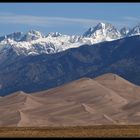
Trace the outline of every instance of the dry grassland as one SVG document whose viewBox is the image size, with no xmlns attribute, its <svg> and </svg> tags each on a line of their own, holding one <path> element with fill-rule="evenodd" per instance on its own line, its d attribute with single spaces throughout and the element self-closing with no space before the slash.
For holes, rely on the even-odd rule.
<svg viewBox="0 0 140 140">
<path fill-rule="evenodd" d="M 0 137 L 140 137 L 140 125 L 108 125 L 106 126 L 85 126 L 67 127 L 48 127 L 28 128 L 30 127 L 24 128 L 26 127 L 6 127 L 0 128 Z"/>
</svg>

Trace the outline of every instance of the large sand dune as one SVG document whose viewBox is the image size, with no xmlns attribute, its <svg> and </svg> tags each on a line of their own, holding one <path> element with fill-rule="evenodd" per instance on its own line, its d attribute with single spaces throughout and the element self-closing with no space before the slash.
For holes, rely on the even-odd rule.
<svg viewBox="0 0 140 140">
<path fill-rule="evenodd" d="M 137 86 L 118 76 L 114 74 L 109 73 L 98 77 L 94 79 L 87 78 L 83 78 L 56 88 L 45 91 L 29 94 L 20 91 L 1 98 L 0 99 L 0 126 L 16 126 L 20 127 L 27 126 L 25 127 L 32 126 L 73 126 L 84 125 L 82 126 L 91 125 L 128 124 L 140 124 L 140 87 Z"/>
</svg>

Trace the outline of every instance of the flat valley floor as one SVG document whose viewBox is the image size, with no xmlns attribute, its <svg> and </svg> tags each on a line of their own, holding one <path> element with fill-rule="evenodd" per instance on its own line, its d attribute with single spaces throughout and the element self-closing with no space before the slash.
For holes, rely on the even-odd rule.
<svg viewBox="0 0 140 140">
<path fill-rule="evenodd" d="M 67 127 L 1 127 L 0 130 L 0 137 L 140 137 L 140 125 L 101 125 L 97 126 L 85 126 Z"/>
</svg>

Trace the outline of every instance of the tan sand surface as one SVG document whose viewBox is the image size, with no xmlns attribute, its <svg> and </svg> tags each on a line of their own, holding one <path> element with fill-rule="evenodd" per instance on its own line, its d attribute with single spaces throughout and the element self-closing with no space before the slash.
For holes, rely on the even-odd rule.
<svg viewBox="0 0 140 140">
<path fill-rule="evenodd" d="M 72 126 L 107 125 L 114 124 L 112 125 L 127 124 L 140 124 L 140 87 L 133 84 L 119 76 L 115 74 L 109 73 L 98 77 L 94 79 L 87 78 L 83 78 L 50 90 L 38 92 L 30 94 L 25 93 L 21 91 L 0 98 L 0 127 L 12 126 L 21 127 L 29 127 L 34 126 L 32 127 L 47 126 Z"/>
</svg>

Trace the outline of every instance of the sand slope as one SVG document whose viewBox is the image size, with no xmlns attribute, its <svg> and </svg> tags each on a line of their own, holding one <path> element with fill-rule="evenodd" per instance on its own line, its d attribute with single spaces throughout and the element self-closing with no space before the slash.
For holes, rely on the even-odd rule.
<svg viewBox="0 0 140 140">
<path fill-rule="evenodd" d="M 111 89 L 116 92 L 121 96 L 124 98 L 128 99 L 129 100 L 136 100 L 138 99 L 139 101 L 140 97 L 140 87 L 133 84 L 119 76 L 115 74 L 109 73 L 107 74 L 105 74 L 94 79 L 95 80 L 99 83 L 108 88 Z"/>
<path fill-rule="evenodd" d="M 118 76 L 114 74 L 109 73 L 98 77 L 94 79 L 87 78 L 83 78 L 53 89 L 48 90 L 31 94 L 28 94 L 21 91 L 14 93 L 4 97 L 0 98 L 0 126 L 15 126 L 20 127 L 27 126 L 25 127 L 32 126 L 71 126 L 84 125 L 82 126 L 90 125 L 123 124 L 140 124 L 140 110 L 139 112 L 140 104 L 140 87 L 137 86 Z"/>
</svg>

